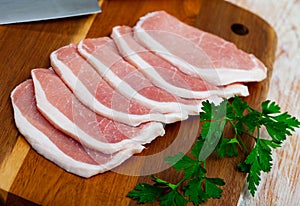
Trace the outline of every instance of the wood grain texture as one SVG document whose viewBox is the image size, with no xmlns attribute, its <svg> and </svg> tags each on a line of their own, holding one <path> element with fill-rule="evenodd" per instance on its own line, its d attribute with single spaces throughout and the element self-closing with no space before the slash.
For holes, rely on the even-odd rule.
<svg viewBox="0 0 300 206">
<path fill-rule="evenodd" d="M 26 142 L 24 138 L 18 138 L 16 143 L 13 148 L 12 152 L 10 154 L 2 163 L 0 169 L 0 177 L 1 181 L 0 184 L 0 188 L 4 190 L 9 191 L 12 184 L 14 180 L 17 175 L 20 168 L 27 154 L 30 149 L 30 145 Z"/>
<path fill-rule="evenodd" d="M 236 43 L 241 48 L 256 55 L 269 67 L 268 78 L 263 82 L 249 84 L 251 94 L 246 100 L 255 107 L 266 98 L 270 78 L 276 43 L 276 36 L 271 27 L 256 16 L 223 1 L 214 0 L 182 1 L 127 1 L 115 0 L 113 1 L 104 1 L 101 14 L 91 17 L 79 17 L 67 19 L 5 26 L 0 26 L 1 33 L 0 56 L 2 62 L 1 69 L 1 76 L 3 80 L 0 85 L 3 90 L 1 94 L 1 121 L 4 122 L 0 142 L 1 155 L 0 164 L 10 156 L 18 138 L 22 138 L 14 126 L 12 112 L 9 97 L 10 91 L 19 83 L 30 77 L 30 70 L 36 67 L 49 67 L 49 54 L 54 50 L 71 42 L 76 43 L 81 39 L 109 35 L 113 26 L 120 25 L 134 26 L 139 17 L 150 11 L 159 10 L 165 10 L 185 22 L 216 34 Z M 147 149 L 121 166 L 115 171 L 109 172 L 87 179 L 80 178 L 66 172 L 39 155 L 33 150 L 29 150 L 15 178 L 6 194 L 4 188 L 2 188 L 3 199 L 13 201 L 14 195 L 37 204 L 50 205 L 134 205 L 138 203 L 124 196 L 139 182 L 150 182 L 149 176 L 133 176 L 120 174 L 133 169 L 143 173 L 163 164 L 163 160 L 152 163 L 145 157 L 158 154 L 165 155 L 170 153 L 163 153 L 177 140 L 181 140 L 181 144 L 175 144 L 171 151 L 176 153 L 183 148 L 189 148 L 197 136 L 198 128 L 198 117 L 192 117 L 185 121 L 166 126 L 166 135 L 147 145 Z M 222 199 L 209 201 L 206 205 L 236 205 L 238 198 L 243 186 L 244 175 L 237 172 L 235 166 L 239 159 L 225 159 L 221 160 L 212 155 L 208 164 L 209 175 L 224 178 L 227 184 L 224 188 L 224 194 Z M 171 168 L 157 173 L 158 176 L 172 182 L 177 182 L 180 175 Z M 248 27 L 250 32 L 245 36 L 240 36 L 232 32 L 230 28 L 233 23 L 241 23 Z M 260 48 L 264 44 L 263 50 Z"/>
<path fill-rule="evenodd" d="M 257 0 L 251 0 L 247 1 L 239 0 L 231 0 L 229 1 L 243 7 L 259 15 L 271 24 L 277 33 L 278 39 L 278 44 L 272 77 L 270 80 L 270 87 L 267 98 L 278 102 L 283 111 L 288 111 L 299 119 L 300 117 L 300 108 L 299 104 L 300 98 L 300 69 L 299 71 L 300 57 L 299 49 L 300 41 L 300 0 L 280 0 L 276 1 L 268 0 L 261 1 Z M 275 152 L 273 156 L 274 161 L 273 168 L 268 174 L 263 174 L 261 184 L 255 197 L 251 197 L 247 191 L 243 192 L 240 198 L 239 206 L 258 205 L 263 206 L 272 205 L 276 206 L 287 205 L 299 205 L 300 199 L 300 174 L 299 170 L 300 160 L 300 130 L 298 129 L 286 142 L 284 146 Z"/>
</svg>

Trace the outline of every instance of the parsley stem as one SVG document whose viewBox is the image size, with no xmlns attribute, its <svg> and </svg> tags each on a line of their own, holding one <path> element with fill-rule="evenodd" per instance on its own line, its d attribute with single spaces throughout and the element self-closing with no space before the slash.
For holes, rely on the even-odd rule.
<svg viewBox="0 0 300 206">
<path fill-rule="evenodd" d="M 179 183 L 175 185 L 175 184 L 168 183 L 167 185 L 173 190 L 176 190 L 179 185 L 178 186 Z"/>
<path fill-rule="evenodd" d="M 228 118 L 225 119 L 230 123 L 236 134 L 238 134 L 237 128 L 236 127 L 232 120 Z"/>
<path fill-rule="evenodd" d="M 182 186 L 182 184 L 186 179 L 187 178 L 183 178 L 182 180 L 175 185 L 174 186 L 176 187 L 172 188 L 172 189 L 176 190 L 181 184 Z"/>
<path fill-rule="evenodd" d="M 242 133 L 256 140 L 258 138 L 256 137 L 251 134 L 247 132 L 243 131 Z"/>
<path fill-rule="evenodd" d="M 229 122 L 234 130 L 235 133 L 237 138 L 238 138 L 239 141 L 242 145 L 245 151 L 248 153 L 249 151 L 244 142 L 241 136 L 237 134 L 239 134 L 239 133 L 236 126 L 235 125 L 231 119 L 227 118 L 226 118 Z"/>
<path fill-rule="evenodd" d="M 240 135 L 237 135 L 237 137 L 239 140 L 239 141 L 242 145 L 246 152 L 249 153 L 249 151 L 242 138 Z"/>
</svg>

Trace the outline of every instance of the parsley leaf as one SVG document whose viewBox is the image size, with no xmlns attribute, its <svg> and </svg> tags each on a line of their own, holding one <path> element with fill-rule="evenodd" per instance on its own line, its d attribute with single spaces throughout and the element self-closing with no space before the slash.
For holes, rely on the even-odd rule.
<svg viewBox="0 0 300 206">
<path fill-rule="evenodd" d="M 241 118 L 240 121 L 245 125 L 247 130 L 252 133 L 253 133 L 258 126 L 259 128 L 261 124 L 259 120 L 261 116 L 261 114 L 259 112 L 255 111 L 250 111 L 250 112 Z"/>
<path fill-rule="evenodd" d="M 262 112 L 263 114 L 267 114 L 280 113 L 280 107 L 274 102 L 269 101 L 271 100 L 267 100 L 263 102 L 262 105 Z"/>
<path fill-rule="evenodd" d="M 238 168 L 243 172 L 248 173 L 247 179 L 249 192 L 254 195 L 261 180 L 260 176 L 262 172 L 269 172 L 272 167 L 272 151 L 280 146 L 295 129 L 300 127 L 300 123 L 297 119 L 286 112 L 281 113 L 279 105 L 268 100 L 261 104 L 261 111 L 255 110 L 239 97 L 234 97 L 231 102 L 229 100 L 225 100 L 218 105 L 205 101 L 202 104 L 202 111 L 200 115 L 201 132 L 199 137 L 188 154 L 181 153 L 165 158 L 165 161 L 178 171 L 183 173 L 183 177 L 177 184 L 173 184 L 152 175 L 153 186 L 145 183 L 138 184 L 135 189 L 129 192 L 127 196 L 138 201 L 140 203 L 152 203 L 157 200 L 159 201 L 161 206 L 178 205 L 186 205 L 190 202 L 196 205 L 206 202 L 209 198 L 221 198 L 223 190 L 220 188 L 226 184 L 223 179 L 207 177 L 206 162 L 208 157 L 212 152 L 216 151 L 219 157 L 233 157 L 239 154 L 238 149 L 244 149 L 248 154 L 245 160 L 238 164 Z M 244 142 L 245 137 L 254 139 L 256 144 L 249 150 Z M 260 131 L 261 127 L 265 127 L 270 137 L 260 138 Z M 223 131 L 226 126 L 231 126 L 234 134 L 228 137 Z"/>
<path fill-rule="evenodd" d="M 285 140 L 287 135 L 291 135 L 291 132 L 296 128 L 300 126 L 300 124 L 298 120 L 287 113 L 284 113 L 276 115 L 274 113 L 271 115 L 266 114 L 262 120 L 262 123 L 266 128 L 273 141 L 277 143 L 281 143 Z"/>
<path fill-rule="evenodd" d="M 248 116 L 246 115 L 242 120 L 248 130 L 253 133 L 256 128 L 257 130 L 257 137 L 251 136 L 255 139 L 256 143 L 254 147 L 251 152 L 247 156 L 245 161 L 237 164 L 241 171 L 249 173 L 247 179 L 249 192 L 254 196 L 256 190 L 260 182 L 260 176 L 261 172 L 269 172 L 272 167 L 272 149 L 280 147 L 283 142 L 287 137 L 293 131 L 300 126 L 300 122 L 294 117 L 285 112 L 286 113 L 280 113 L 280 107 L 274 102 L 267 100 L 261 104 L 262 112 L 256 111 L 249 107 L 248 109 L 250 113 L 248 114 L 255 114 L 248 118 L 244 118 Z M 272 139 L 261 139 L 259 136 L 259 129 L 264 126 Z M 248 123 L 250 120 L 252 123 Z"/>
<path fill-rule="evenodd" d="M 265 172 L 269 172 L 271 170 L 272 164 L 272 153 L 271 149 L 274 148 L 279 147 L 279 145 L 275 143 L 274 144 L 271 140 L 259 139 L 258 139 L 255 146 L 247 157 L 245 161 L 243 162 L 238 164 L 238 167 L 244 172 L 248 172 L 249 174 L 247 178 L 247 182 L 249 183 L 249 189 L 251 194 L 254 195 L 258 185 L 259 185 L 261 171 Z"/>
<path fill-rule="evenodd" d="M 224 186 L 225 184 L 224 180 L 219 178 L 207 178 L 206 176 L 205 181 L 205 187 L 206 193 L 208 198 L 221 198 L 221 195 L 222 193 L 224 191 L 217 186 Z"/>
<path fill-rule="evenodd" d="M 129 192 L 127 196 L 133 199 L 138 199 L 140 203 L 152 203 L 156 200 L 159 201 L 161 206 L 168 205 L 179 205 L 177 206 L 186 205 L 189 201 L 197 205 L 206 201 L 210 198 L 220 198 L 223 190 L 219 187 L 224 185 L 225 183 L 222 179 L 216 178 L 209 178 L 205 176 L 207 172 L 204 166 L 202 166 L 206 164 L 198 159 L 198 158 L 204 145 L 204 139 L 199 138 L 195 143 L 189 155 L 187 155 L 180 153 L 165 158 L 166 162 L 172 165 L 172 167 L 179 172 L 183 171 L 184 175 L 183 179 L 179 183 L 175 184 L 170 183 L 155 176 L 152 176 L 152 180 L 156 183 L 152 186 L 144 183 L 140 184 L 133 190 Z"/>
<path fill-rule="evenodd" d="M 224 139 L 221 139 L 220 143 L 217 149 L 217 152 L 220 157 L 230 157 L 237 156 L 238 154 L 237 145 L 239 145 L 239 140 L 238 142 L 237 138 L 230 138 L 232 139 L 226 138 L 222 138 Z"/>
<path fill-rule="evenodd" d="M 147 203 L 153 203 L 158 197 L 162 195 L 162 194 L 165 190 L 166 189 L 150 185 L 145 183 L 140 183 L 142 184 L 138 184 L 135 189 L 130 191 L 127 195 L 127 197 L 129 197 L 133 199 L 138 199 L 138 203 L 140 204 Z"/>
<path fill-rule="evenodd" d="M 182 153 L 179 153 L 173 156 L 166 157 L 165 160 L 168 164 L 173 165 L 172 167 L 176 169 L 178 170 L 176 171 L 182 171 L 180 170 L 185 169 L 192 166 L 194 163 L 195 165 L 195 160 L 187 156 Z"/>
<path fill-rule="evenodd" d="M 243 102 L 242 99 L 236 96 L 232 102 L 231 105 L 233 109 L 233 111 L 235 114 L 235 116 L 240 117 L 242 117 L 245 111 L 248 107 L 248 106 L 247 102 Z M 229 105 L 228 105 L 229 107 L 231 106 Z"/>
<path fill-rule="evenodd" d="M 184 195 L 188 197 L 190 202 L 191 202 L 195 205 L 198 205 L 207 201 L 208 199 L 207 194 L 206 196 L 205 192 L 202 187 L 202 183 L 201 180 L 197 179 L 193 179 L 192 181 L 191 179 L 183 189 L 185 191 Z"/>
<path fill-rule="evenodd" d="M 204 139 L 203 145 L 200 152 L 198 156 L 199 160 L 200 161 L 204 161 L 215 149 L 218 144 L 220 139 L 222 138 L 223 130 L 226 124 L 226 118 L 225 120 L 227 108 L 227 101 L 223 101 L 220 105 L 216 105 L 213 103 L 208 103 L 208 101 L 207 101 L 203 104 L 202 108 L 203 112 L 200 112 L 200 120 L 202 124 L 201 136 L 200 137 L 203 141 Z"/>
<path fill-rule="evenodd" d="M 159 198 L 161 206 L 183 206 L 187 205 L 188 201 L 177 191 L 176 190 L 172 190 L 172 191 L 168 193 L 160 198 Z"/>
</svg>

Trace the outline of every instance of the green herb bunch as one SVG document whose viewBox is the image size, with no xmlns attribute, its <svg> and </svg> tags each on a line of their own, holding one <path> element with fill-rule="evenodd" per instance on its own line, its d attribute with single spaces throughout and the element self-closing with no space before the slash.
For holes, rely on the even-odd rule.
<svg viewBox="0 0 300 206">
<path fill-rule="evenodd" d="M 274 102 L 268 100 L 261 103 L 261 112 L 250 107 L 247 102 L 243 101 L 240 97 L 236 97 L 231 101 L 225 100 L 218 105 L 207 101 L 203 102 L 200 114 L 201 134 L 194 144 L 189 154 L 179 153 L 173 156 L 165 158 L 165 161 L 178 171 L 183 173 L 183 178 L 176 184 L 171 183 L 152 175 L 153 185 L 145 183 L 138 184 L 135 189 L 129 192 L 127 196 L 138 201 L 138 203 L 152 203 L 159 200 L 161 206 L 184 206 L 191 201 L 195 206 L 205 202 L 211 198 L 221 198 L 223 190 L 220 187 L 225 185 L 224 179 L 207 177 L 206 163 L 207 159 L 212 152 L 216 152 L 219 157 L 233 157 L 239 155 L 239 149 L 248 153 L 245 160 L 237 165 L 241 172 L 248 173 L 247 179 L 249 192 L 254 196 L 260 181 L 261 172 L 269 172 L 272 167 L 272 150 L 281 146 L 286 139 L 294 130 L 300 126 L 300 122 L 297 119 L 286 112 L 282 113 L 279 106 Z M 235 134 L 227 138 L 223 132 L 225 126 L 231 126 Z M 255 142 L 253 148 L 247 148 L 245 141 L 246 138 L 252 138 Z M 269 135 L 266 137 L 260 137 L 260 131 L 263 126 Z"/>
</svg>

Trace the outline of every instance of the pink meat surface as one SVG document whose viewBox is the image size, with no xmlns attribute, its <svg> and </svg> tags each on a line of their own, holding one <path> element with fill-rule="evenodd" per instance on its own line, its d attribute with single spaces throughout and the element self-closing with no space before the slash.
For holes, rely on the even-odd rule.
<svg viewBox="0 0 300 206">
<path fill-rule="evenodd" d="M 145 48 L 134 39 L 132 29 L 127 26 L 118 26 L 113 28 L 112 37 L 118 48 L 121 55 L 129 62 L 138 68 L 152 83 L 161 88 L 164 89 L 173 94 L 184 98 L 199 99 L 210 98 L 208 97 L 217 96 L 227 98 L 237 95 L 245 96 L 248 95 L 248 91 L 247 87 L 241 84 L 230 85 L 225 87 L 218 87 L 209 83 L 198 77 L 193 77 L 184 73 L 164 59 Z"/>
<path fill-rule="evenodd" d="M 182 113 L 182 119 L 186 119 L 187 114 L 198 114 L 201 104 L 196 104 L 193 102 L 182 99 L 155 86 L 140 72 L 133 66 L 123 59 L 120 55 L 112 39 L 105 37 L 100 38 L 82 40 L 79 44 L 78 47 L 79 52 L 89 61 L 103 78 L 115 89 L 128 98 L 133 98 L 140 103 L 148 107 L 151 107 L 153 111 L 158 111 L 164 113 Z"/>
<path fill-rule="evenodd" d="M 153 122 L 142 124 L 138 127 L 134 127 L 123 124 L 104 117 L 95 113 L 86 107 L 80 102 L 63 82 L 53 71 L 45 69 L 34 69 L 31 74 L 33 79 L 37 104 L 38 108 L 45 117 L 55 126 L 81 143 L 86 146 L 105 153 L 111 154 L 127 148 L 129 144 L 136 143 L 145 144 L 150 142 L 158 136 L 164 134 L 164 130 L 162 124 L 157 122 Z"/>
<path fill-rule="evenodd" d="M 182 22 L 174 17 L 163 11 L 148 13 L 148 14 L 140 18 L 134 29 L 135 33 L 135 37 L 138 41 L 149 49 L 170 62 L 186 73 L 195 76 L 199 76 L 217 85 L 225 85 L 236 82 L 261 81 L 266 77 L 267 70 L 263 63 L 254 56 L 239 49 L 232 43 L 225 40 L 217 36 L 188 25 Z"/>
<path fill-rule="evenodd" d="M 89 177 L 93 175 L 107 171 L 116 167 L 136 153 L 142 152 L 143 148 L 140 144 L 133 144 L 126 149 L 114 154 L 105 154 L 83 146 L 72 138 L 66 135 L 54 127 L 41 115 L 36 106 L 36 102 L 33 89 L 33 84 L 32 80 L 27 80 L 16 87 L 11 94 L 11 98 L 14 111 L 15 123 L 19 130 L 34 149 L 43 156 L 69 172 L 84 177 Z"/>
<path fill-rule="evenodd" d="M 79 100 L 92 110 L 99 114 L 111 119 L 130 125 L 135 126 L 139 125 L 139 124 L 151 121 L 157 121 L 165 123 L 171 123 L 181 119 L 181 115 L 174 113 L 164 114 L 152 111 L 148 108 L 142 105 L 133 99 L 129 100 L 111 87 L 95 70 L 78 52 L 76 44 L 71 44 L 52 52 L 50 58 L 52 67 L 61 78 L 68 86 Z"/>
</svg>

